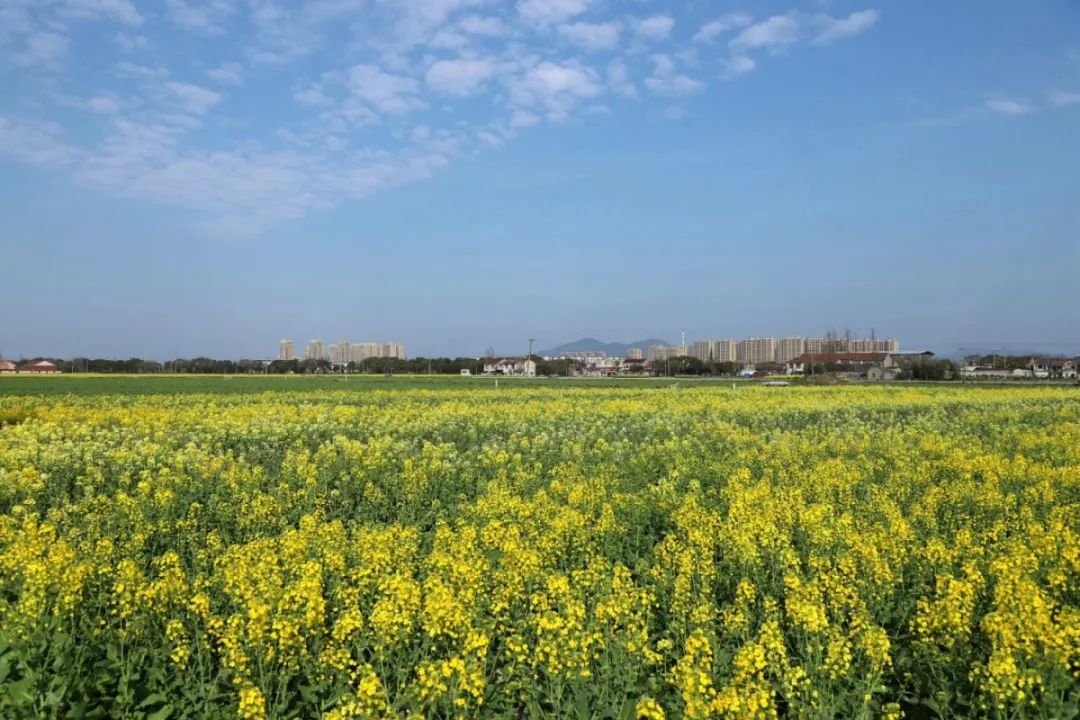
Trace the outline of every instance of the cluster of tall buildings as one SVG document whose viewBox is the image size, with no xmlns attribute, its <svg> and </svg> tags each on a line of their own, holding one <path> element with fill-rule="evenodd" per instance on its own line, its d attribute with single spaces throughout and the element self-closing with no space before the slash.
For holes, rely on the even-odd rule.
<svg viewBox="0 0 1080 720">
<path fill-rule="evenodd" d="M 370 358 L 394 358 L 405 360 L 406 356 L 404 344 L 390 343 L 383 344 L 371 342 L 352 343 L 344 339 L 327 347 L 319 340 L 310 340 L 303 353 L 302 360 L 325 360 L 335 364 L 360 363 Z M 292 339 L 281 339 L 279 346 L 278 360 L 290 360 L 297 359 Z"/>
<path fill-rule="evenodd" d="M 699 340 L 690 344 L 667 346 L 651 346 L 648 351 L 648 361 L 653 362 L 681 356 L 690 356 L 706 362 L 729 362 L 745 364 L 785 363 L 804 354 L 849 353 L 898 353 L 901 345 L 897 339 L 830 337 L 813 338 L 792 337 L 782 338 L 750 338 L 740 341 L 731 339 L 709 340 Z"/>
</svg>

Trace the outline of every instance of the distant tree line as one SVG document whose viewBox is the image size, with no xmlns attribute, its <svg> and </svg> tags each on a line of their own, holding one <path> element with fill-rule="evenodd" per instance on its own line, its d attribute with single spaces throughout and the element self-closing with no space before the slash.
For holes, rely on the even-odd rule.
<svg viewBox="0 0 1080 720">
<path fill-rule="evenodd" d="M 484 360 L 470 357 L 445 358 L 428 358 L 420 357 L 403 360 L 396 358 L 369 358 L 359 363 L 351 362 L 346 366 L 335 365 L 326 360 L 301 359 L 264 361 L 260 360 L 221 360 L 205 357 L 188 359 L 180 358 L 163 362 L 133 358 L 125 360 L 93 358 L 38 358 L 19 360 L 18 365 L 38 360 L 50 360 L 64 373 L 139 374 L 160 373 L 195 374 L 327 374 L 347 372 L 354 374 L 460 374 L 463 369 L 475 375 L 483 372 Z M 569 375 L 573 367 L 572 360 L 544 360 L 534 355 L 538 375 Z"/>
<path fill-rule="evenodd" d="M 720 362 L 707 362 L 691 356 L 677 356 L 665 360 L 651 362 L 651 368 L 654 374 L 665 376 L 687 375 L 706 376 L 735 376 L 742 367 L 737 363 L 728 361 Z"/>
<path fill-rule="evenodd" d="M 959 372 L 957 367 L 951 360 L 924 359 L 913 363 L 901 369 L 900 379 L 938 381 L 959 379 Z"/>
</svg>

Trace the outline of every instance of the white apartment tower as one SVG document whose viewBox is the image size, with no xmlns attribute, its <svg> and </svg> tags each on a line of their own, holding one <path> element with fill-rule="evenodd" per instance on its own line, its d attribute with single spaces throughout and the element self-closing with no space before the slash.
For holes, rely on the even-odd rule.
<svg viewBox="0 0 1080 720">
<path fill-rule="evenodd" d="M 712 342 L 705 340 L 697 340 L 689 348 L 688 354 L 693 357 L 703 362 L 707 363 L 712 361 Z"/>
<path fill-rule="evenodd" d="M 874 341 L 875 346 L 874 349 L 875 352 L 890 353 L 896 353 L 900 352 L 900 342 L 896 339 L 880 339 Z"/>
<path fill-rule="evenodd" d="M 321 360 L 326 359 L 322 341 L 318 340 L 310 340 L 305 350 L 304 357 L 305 360 Z"/>
<path fill-rule="evenodd" d="M 772 338 L 749 338 L 737 344 L 737 362 L 749 364 L 756 364 L 771 363 L 776 361 L 776 340 Z"/>
<path fill-rule="evenodd" d="M 712 340 L 711 355 L 712 361 L 717 363 L 728 362 L 737 362 L 737 343 L 732 339 Z"/>
<path fill-rule="evenodd" d="M 330 363 L 343 365 L 349 363 L 351 359 L 350 343 L 344 339 L 330 346 Z"/>
<path fill-rule="evenodd" d="M 294 342 L 290 339 L 282 339 L 279 344 L 279 351 L 278 360 L 289 361 L 295 359 L 294 350 Z"/>
<path fill-rule="evenodd" d="M 798 337 L 781 338 L 776 341 L 775 361 L 781 363 L 787 362 L 801 355 L 805 352 L 805 342 L 804 338 Z"/>
<path fill-rule="evenodd" d="M 677 356 L 679 347 L 675 346 L 654 345 L 648 348 L 647 358 L 649 362 L 653 362 L 664 361 L 672 357 Z"/>
<path fill-rule="evenodd" d="M 626 357 L 629 360 L 640 360 L 644 359 L 643 353 L 641 349 L 636 347 L 634 348 L 630 348 L 627 350 Z"/>
<path fill-rule="evenodd" d="M 381 349 L 381 357 L 390 358 L 396 358 L 404 361 L 406 358 L 404 345 L 397 343 L 390 343 L 388 344 L 384 344 Z"/>
<path fill-rule="evenodd" d="M 379 356 L 380 350 L 380 346 L 376 343 L 365 342 L 363 343 L 353 343 L 351 346 L 351 361 L 358 364 L 369 358 L 374 358 Z"/>
</svg>

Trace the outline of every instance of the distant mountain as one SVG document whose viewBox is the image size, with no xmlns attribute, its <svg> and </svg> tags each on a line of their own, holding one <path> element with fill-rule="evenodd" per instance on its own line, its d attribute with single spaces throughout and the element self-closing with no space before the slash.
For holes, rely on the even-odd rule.
<svg viewBox="0 0 1080 720">
<path fill-rule="evenodd" d="M 669 345 L 667 341 L 655 338 L 645 339 L 629 343 L 623 343 L 613 342 L 607 343 L 594 338 L 584 338 L 571 342 L 562 344 L 550 349 L 538 351 L 537 355 L 551 357 L 570 352 L 606 352 L 609 356 L 618 357 L 624 356 L 629 348 L 638 348 L 645 352 L 653 345 Z"/>
</svg>

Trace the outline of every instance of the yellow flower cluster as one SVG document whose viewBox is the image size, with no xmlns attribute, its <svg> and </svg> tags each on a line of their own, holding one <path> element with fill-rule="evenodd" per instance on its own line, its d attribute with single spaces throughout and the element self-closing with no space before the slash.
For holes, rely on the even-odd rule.
<svg viewBox="0 0 1080 720">
<path fill-rule="evenodd" d="M 1057 718 L 1080 715 L 1080 402 L 1071 388 L 752 387 L 469 387 L 263 393 L 1 398 L 0 488 L 0 717 L 74 716 L 388 719 L 542 717 L 730 718 L 917 717 Z"/>
</svg>

